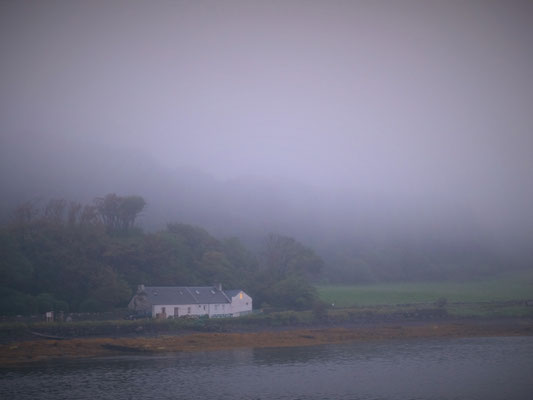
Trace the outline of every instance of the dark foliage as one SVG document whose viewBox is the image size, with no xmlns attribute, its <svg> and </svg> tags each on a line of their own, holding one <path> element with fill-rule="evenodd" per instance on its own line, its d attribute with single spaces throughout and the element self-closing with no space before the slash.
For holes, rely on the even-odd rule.
<svg viewBox="0 0 533 400">
<path fill-rule="evenodd" d="M 9 224 L 0 228 L 0 277 L 2 284 L 0 291 L 0 314 L 29 314 L 53 310 L 91 312 L 102 311 L 125 306 L 131 297 L 132 291 L 140 282 L 149 285 L 209 285 L 222 281 L 227 288 L 241 288 L 253 296 L 256 307 L 266 303 L 277 307 L 310 308 L 316 299 L 316 292 L 306 279 L 320 270 L 323 261 L 311 250 L 291 238 L 274 235 L 269 236 L 263 253 L 258 257 L 247 251 L 237 238 L 218 240 L 202 228 L 178 223 L 169 224 L 165 230 L 154 233 L 145 233 L 134 227 L 135 218 L 146 203 L 139 196 L 121 197 L 111 193 L 87 206 L 62 200 L 51 200 L 43 208 L 29 203 L 19 206 Z"/>
</svg>

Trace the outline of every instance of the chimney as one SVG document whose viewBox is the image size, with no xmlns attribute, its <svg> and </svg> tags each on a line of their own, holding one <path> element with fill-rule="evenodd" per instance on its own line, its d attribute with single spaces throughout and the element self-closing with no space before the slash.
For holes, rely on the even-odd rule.
<svg viewBox="0 0 533 400">
<path fill-rule="evenodd" d="M 215 288 L 219 291 L 222 291 L 222 284 L 220 283 L 216 283 L 214 284 Z"/>
<path fill-rule="evenodd" d="M 138 284 L 137 293 L 140 293 L 138 294 L 145 292 L 145 288 L 144 284 L 140 284 L 139 286 Z"/>
</svg>

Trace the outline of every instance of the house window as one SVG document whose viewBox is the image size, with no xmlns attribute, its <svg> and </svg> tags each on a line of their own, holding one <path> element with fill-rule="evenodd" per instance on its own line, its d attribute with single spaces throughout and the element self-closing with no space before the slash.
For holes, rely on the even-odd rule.
<svg viewBox="0 0 533 400">
<path fill-rule="evenodd" d="M 188 307 L 187 310 L 188 314 L 192 313 L 191 312 L 191 307 Z"/>
<path fill-rule="evenodd" d="M 215 310 L 218 310 L 218 304 L 215 304 Z"/>
<path fill-rule="evenodd" d="M 166 307 L 162 307 L 161 309 L 161 313 L 165 314 L 166 312 Z"/>
<path fill-rule="evenodd" d="M 242 301 L 243 297 L 243 295 L 242 291 L 239 295 L 239 297 Z"/>
<path fill-rule="evenodd" d="M 177 317 L 179 316 L 179 307 L 174 307 L 174 316 Z"/>
</svg>

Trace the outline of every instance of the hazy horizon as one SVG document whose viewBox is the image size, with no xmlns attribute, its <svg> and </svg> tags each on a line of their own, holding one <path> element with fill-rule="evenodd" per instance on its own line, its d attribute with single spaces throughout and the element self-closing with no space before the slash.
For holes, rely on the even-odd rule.
<svg viewBox="0 0 533 400">
<path fill-rule="evenodd" d="M 193 191 L 191 203 L 214 194 L 224 202 L 225 188 L 252 181 L 272 182 L 273 189 L 293 183 L 299 194 L 280 193 L 285 213 L 291 200 L 299 219 L 315 217 L 317 210 L 335 210 L 336 218 L 350 214 L 355 202 L 365 203 L 363 209 L 391 210 L 405 220 L 417 220 L 417 209 L 440 222 L 471 217 L 482 230 L 528 241 L 533 238 L 533 187 L 530 180 L 533 169 L 533 3 L 526 1 L 480 1 L 458 2 L 275 1 L 263 2 L 235 1 L 76 2 L 64 1 L 3 1 L 0 7 L 0 115 L 3 203 L 30 196 L 102 195 L 108 192 L 135 192 L 150 200 L 150 190 L 159 184 L 155 205 L 161 204 L 161 194 L 181 192 L 170 187 L 173 180 Z M 194 189 L 196 173 L 215 188 Z M 306 193 L 318 197 L 308 211 L 301 210 Z M 205 200 L 196 212 L 212 213 L 213 202 Z M 265 211 L 265 220 L 275 211 Z"/>
</svg>

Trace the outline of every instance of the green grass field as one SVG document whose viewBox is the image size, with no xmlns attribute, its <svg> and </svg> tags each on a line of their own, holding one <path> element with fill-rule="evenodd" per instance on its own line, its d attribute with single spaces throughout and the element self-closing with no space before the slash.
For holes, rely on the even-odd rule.
<svg viewBox="0 0 533 400">
<path fill-rule="evenodd" d="M 335 304 L 335 307 L 348 307 L 418 303 L 431 303 L 441 298 L 445 298 L 449 303 L 460 302 L 483 302 L 533 299 L 533 270 L 484 280 L 461 282 L 430 282 L 408 283 L 390 283 L 342 286 L 338 285 L 318 286 L 319 297 L 328 304 Z"/>
</svg>

